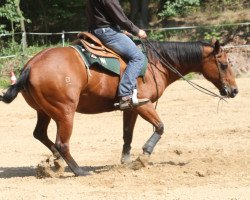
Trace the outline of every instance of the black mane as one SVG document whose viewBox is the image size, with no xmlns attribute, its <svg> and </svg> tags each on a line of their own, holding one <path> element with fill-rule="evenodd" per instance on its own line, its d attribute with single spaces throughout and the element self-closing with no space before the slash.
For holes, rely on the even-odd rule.
<svg viewBox="0 0 250 200">
<path fill-rule="evenodd" d="M 202 61 L 202 52 L 203 46 L 207 46 L 214 47 L 210 44 L 205 42 L 198 41 L 196 42 L 152 42 L 153 45 L 158 52 L 173 65 L 177 65 L 182 66 L 190 65 L 192 66 L 199 65 Z M 154 51 L 150 47 L 150 52 L 151 52 L 157 57 L 158 57 Z"/>
</svg>

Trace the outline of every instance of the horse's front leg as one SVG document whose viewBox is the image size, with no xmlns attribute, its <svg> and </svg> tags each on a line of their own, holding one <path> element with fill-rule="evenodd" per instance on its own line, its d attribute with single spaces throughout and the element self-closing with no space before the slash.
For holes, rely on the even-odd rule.
<svg viewBox="0 0 250 200">
<path fill-rule="evenodd" d="M 121 161 L 122 164 L 127 164 L 131 163 L 130 155 L 131 145 L 133 137 L 133 133 L 135 124 L 138 114 L 134 112 L 131 110 L 125 110 L 123 113 L 123 138 L 124 142 L 122 154 Z"/>
<path fill-rule="evenodd" d="M 139 158 L 136 160 L 139 160 L 143 162 L 142 164 L 144 165 L 148 162 L 148 159 L 149 157 L 152 153 L 157 143 L 160 139 L 164 131 L 164 126 L 159 117 L 152 103 L 148 103 L 144 105 L 136 108 L 135 107 L 136 112 L 144 119 L 152 124 L 155 128 L 155 130 L 151 137 L 150 137 L 144 145 L 143 148 L 143 155 L 147 156 L 143 158 L 143 160 Z M 144 163 L 145 161 L 146 163 Z"/>
</svg>

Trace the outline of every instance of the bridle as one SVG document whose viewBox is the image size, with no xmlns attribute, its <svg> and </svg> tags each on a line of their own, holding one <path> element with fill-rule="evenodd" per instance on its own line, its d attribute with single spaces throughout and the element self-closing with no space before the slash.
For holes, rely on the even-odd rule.
<svg viewBox="0 0 250 200">
<path fill-rule="evenodd" d="M 224 73 L 225 75 L 224 71 L 228 66 L 228 64 L 224 64 L 218 60 L 218 56 L 214 53 L 213 53 L 215 57 L 216 63 L 218 69 L 219 75 L 219 79 L 222 84 L 222 87 L 226 93 L 228 93 L 226 85 L 224 81 Z M 220 53 L 222 53 L 223 49 L 224 48 L 220 48 Z"/>
<path fill-rule="evenodd" d="M 213 92 L 197 84 L 190 80 L 189 80 L 185 77 L 173 66 L 160 54 L 151 42 L 147 39 L 145 39 L 145 42 L 141 41 L 144 45 L 150 49 L 152 49 L 157 55 L 162 63 L 170 70 L 184 80 L 193 87 L 197 90 L 201 92 L 214 97 L 218 97 L 219 99 L 224 101 L 227 102 L 224 97 Z M 221 67 L 222 63 L 220 63 L 215 54 L 215 58 L 216 60 L 219 73 L 219 77 L 222 82 L 223 80 L 222 71 Z M 225 87 L 224 83 L 223 82 L 223 87 Z M 157 98 L 158 100 L 158 97 Z"/>
</svg>

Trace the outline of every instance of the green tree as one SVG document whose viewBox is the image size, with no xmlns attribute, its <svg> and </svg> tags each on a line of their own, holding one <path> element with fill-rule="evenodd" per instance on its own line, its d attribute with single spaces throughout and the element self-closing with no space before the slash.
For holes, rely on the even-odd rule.
<svg viewBox="0 0 250 200">
<path fill-rule="evenodd" d="M 166 0 L 164 7 L 161 13 L 159 13 L 159 16 L 163 18 L 175 16 L 184 16 L 191 13 L 192 12 L 196 9 L 199 8 L 200 4 L 200 0 Z"/>
<path fill-rule="evenodd" d="M 14 32 L 15 30 L 15 28 L 14 23 L 18 23 L 20 19 L 16 11 L 16 9 L 14 1 L 8 0 L 7 0 L 5 4 L 4 5 L 0 7 L 0 17 L 3 18 L 8 19 L 6 20 L 10 23 L 11 31 Z M 5 33 L 9 31 L 6 30 L 6 24 L 1 24 L 0 27 L 0 31 L 1 33 Z"/>
<path fill-rule="evenodd" d="M 1 6 L 0 9 L 0 18 L 4 18 L 8 21 L 6 22 L 11 24 L 10 25 L 12 34 L 12 40 L 14 43 L 14 33 L 17 31 L 25 32 L 25 21 L 30 22 L 30 20 L 26 20 L 23 16 L 22 12 L 20 8 L 20 0 L 6 0 L 6 3 Z M 0 33 L 6 32 L 5 33 L 10 32 L 6 29 L 6 25 L 3 24 L 3 25 L 0 26 Z M 23 48 L 26 48 L 27 44 L 26 40 L 26 36 L 24 36 L 23 39 Z"/>
</svg>

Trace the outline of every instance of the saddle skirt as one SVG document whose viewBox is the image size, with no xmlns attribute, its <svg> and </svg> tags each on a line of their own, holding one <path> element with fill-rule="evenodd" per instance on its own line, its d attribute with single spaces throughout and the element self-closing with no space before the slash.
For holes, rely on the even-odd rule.
<svg viewBox="0 0 250 200">
<path fill-rule="evenodd" d="M 117 75 L 121 75 L 125 69 L 126 67 L 126 62 L 123 58 L 113 51 L 105 46 L 103 44 L 99 39 L 92 34 L 88 32 L 80 32 L 77 36 L 77 40 L 73 42 L 72 47 L 78 51 L 85 63 L 87 68 L 91 68 L 91 66 L 95 65 L 99 66 L 104 69 L 112 72 L 116 74 Z M 145 60 L 144 67 L 142 68 L 140 76 L 144 76 L 145 74 L 148 62 L 147 58 L 145 55 L 146 59 Z"/>
</svg>

